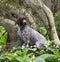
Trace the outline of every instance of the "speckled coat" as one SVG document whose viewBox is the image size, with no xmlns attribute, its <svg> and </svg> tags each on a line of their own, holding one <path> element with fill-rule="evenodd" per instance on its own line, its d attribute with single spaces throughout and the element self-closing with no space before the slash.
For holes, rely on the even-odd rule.
<svg viewBox="0 0 60 62">
<path fill-rule="evenodd" d="M 18 31 L 17 32 L 19 44 L 21 47 L 24 43 L 25 47 L 27 45 L 31 46 L 36 45 L 38 49 L 39 47 L 39 49 L 43 48 L 44 45 L 46 41 L 45 37 L 35 30 L 26 25 L 25 27 L 18 27 Z"/>
</svg>

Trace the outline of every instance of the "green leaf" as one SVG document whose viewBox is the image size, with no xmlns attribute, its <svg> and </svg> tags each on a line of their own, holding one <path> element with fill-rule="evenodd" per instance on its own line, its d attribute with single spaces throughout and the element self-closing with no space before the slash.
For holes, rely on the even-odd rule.
<svg viewBox="0 0 60 62">
<path fill-rule="evenodd" d="M 1 37 L 0 41 L 0 45 L 3 44 L 1 45 L 5 45 L 7 40 L 7 32 Z"/>
<path fill-rule="evenodd" d="M 58 62 L 58 60 L 56 56 L 52 54 L 44 54 L 39 57 L 42 58 L 46 60 L 48 62 Z"/>
<path fill-rule="evenodd" d="M 55 56 L 60 58 L 60 52 L 57 51 L 53 51 L 53 52 Z"/>
<path fill-rule="evenodd" d="M 40 27 L 40 29 L 41 33 L 45 35 L 47 32 L 45 28 L 44 27 Z"/>
<path fill-rule="evenodd" d="M 40 57 L 36 58 L 33 62 L 44 62 L 46 61 L 42 58 L 38 58 Z"/>
</svg>

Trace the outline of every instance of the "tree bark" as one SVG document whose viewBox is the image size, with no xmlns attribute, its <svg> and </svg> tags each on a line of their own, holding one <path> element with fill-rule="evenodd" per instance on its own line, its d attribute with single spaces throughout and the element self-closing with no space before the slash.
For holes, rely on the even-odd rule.
<svg viewBox="0 0 60 62">
<path fill-rule="evenodd" d="M 8 40 L 10 41 L 7 41 L 7 47 L 9 48 L 13 47 L 15 43 L 17 40 L 17 29 L 14 21 L 7 19 L 3 17 L 0 17 L 0 25 L 4 27 L 8 33 L 8 38 L 9 36 Z"/>
</svg>

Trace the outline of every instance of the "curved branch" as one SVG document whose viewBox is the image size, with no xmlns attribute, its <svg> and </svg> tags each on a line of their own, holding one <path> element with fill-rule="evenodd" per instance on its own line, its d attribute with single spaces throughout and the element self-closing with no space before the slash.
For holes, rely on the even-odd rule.
<svg viewBox="0 0 60 62">
<path fill-rule="evenodd" d="M 14 21 L 7 19 L 3 17 L 0 17 L 0 25 L 5 27 L 5 28 L 9 34 L 9 41 L 7 41 L 7 44 L 9 48 L 14 46 L 14 44 L 17 40 L 17 29 Z M 9 46 L 8 44 L 9 42 Z"/>
</svg>

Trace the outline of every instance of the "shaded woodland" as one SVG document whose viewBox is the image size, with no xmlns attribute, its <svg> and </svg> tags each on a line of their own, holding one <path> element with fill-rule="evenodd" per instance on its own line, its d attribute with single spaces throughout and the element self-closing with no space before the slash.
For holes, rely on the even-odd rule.
<svg viewBox="0 0 60 62">
<path fill-rule="evenodd" d="M 9 50 L 10 51 L 14 52 L 13 54 L 13 58 L 15 58 L 14 60 L 10 57 L 11 58 L 6 61 L 6 62 L 9 62 L 9 61 L 12 62 L 15 60 L 16 62 L 20 62 L 20 60 L 17 60 L 20 59 L 20 58 L 16 59 L 16 57 L 14 57 L 15 52 L 16 52 L 17 55 L 19 54 L 16 52 L 17 51 L 19 50 L 19 53 L 20 53 L 24 55 L 24 54 L 26 55 L 24 52 L 26 52 L 27 54 L 30 54 L 32 52 L 33 54 L 32 54 L 32 57 L 28 59 L 30 59 L 33 58 L 34 55 L 37 55 L 35 56 L 36 59 L 36 56 L 39 56 L 42 55 L 42 56 L 40 57 L 40 59 L 37 58 L 36 60 L 34 59 L 32 61 L 30 60 L 29 62 L 35 62 L 35 61 L 38 62 L 38 59 L 40 61 L 40 59 L 42 60 L 41 62 L 46 62 L 44 60 L 46 60 L 47 62 L 49 62 L 49 60 L 48 60 L 46 58 L 43 60 L 43 59 L 41 59 L 41 57 L 43 57 L 44 55 L 41 54 L 47 54 L 48 53 L 48 55 L 47 55 L 48 57 L 53 57 L 54 60 L 53 61 L 50 61 L 50 62 L 59 62 L 58 60 L 60 60 L 60 53 L 59 53 L 59 50 L 60 50 L 59 46 L 60 46 L 60 0 L 0 0 L 0 26 L 3 26 L 4 28 L 0 29 L 0 30 L 2 34 L 0 34 L 0 38 L 1 40 L 0 40 L 2 42 L 1 44 L 4 44 L 4 41 L 5 41 L 5 47 L 3 48 L 3 50 L 1 50 L 1 53 L 2 53 L 2 51 L 4 52 L 4 49 L 6 49 L 7 52 L 7 46 Z M 17 25 L 16 22 L 18 18 L 19 18 L 20 16 L 26 16 L 28 18 L 28 25 L 33 28 L 34 30 L 38 31 L 40 33 L 47 39 L 47 44 L 48 46 L 46 47 L 46 50 L 43 50 L 44 52 L 41 51 L 39 50 L 35 50 L 35 51 L 33 51 L 34 50 L 34 48 L 32 48 L 30 49 L 28 48 L 28 50 L 27 51 L 25 49 L 22 49 L 22 51 L 21 50 L 19 50 L 20 48 L 17 48 L 15 50 L 14 49 L 13 50 L 11 48 L 14 48 L 16 44 L 16 41 L 18 45 L 18 42 L 17 42 Z M 6 53 L 6 55 L 8 55 L 8 56 L 12 56 L 10 53 Z M 1 59 L 1 61 L 0 62 L 2 62 L 3 61 L 4 62 L 4 60 L 6 60 L 6 58 L 4 58 L 4 60 Z M 30 53 L 29 50 L 33 50 Z M 5 38 L 2 37 L 5 35 Z M 21 58 L 23 57 L 20 54 Z M 50 55 L 50 52 L 52 55 Z M 27 60 L 25 62 L 28 62 Z M 24 62 L 24 61 L 21 61 L 21 62 Z M 6 30 L 4 31 L 4 29 Z M 28 57 L 30 57 L 27 55 Z M 55 55 L 57 56 L 55 57 Z M 56 61 L 54 61 L 55 59 Z M 2 39 L 4 39 L 2 40 Z M 55 47 L 57 47 L 55 48 Z M 54 50 L 54 49 L 56 49 Z M 23 53 L 22 52 L 23 51 Z M 51 51 L 49 52 L 49 51 Z M 56 57 L 58 57 L 56 58 Z M 57 59 L 58 58 L 58 60 Z M 11 61 L 10 60 L 11 59 Z M 6 35 L 5 34 L 6 34 Z M 2 41 L 3 41 L 3 42 Z M 48 44 L 49 44 L 49 45 Z M 56 51 L 55 51 L 56 50 Z M 58 50 L 58 51 L 57 50 Z M 15 52 L 14 52 L 15 51 Z M 28 52 L 27 52 L 28 51 Z M 37 53 L 38 52 L 38 53 Z M 53 53 L 53 54 L 52 53 Z M 5 55 L 5 54 L 4 54 Z M 52 59 L 51 60 L 52 60 Z"/>
</svg>

